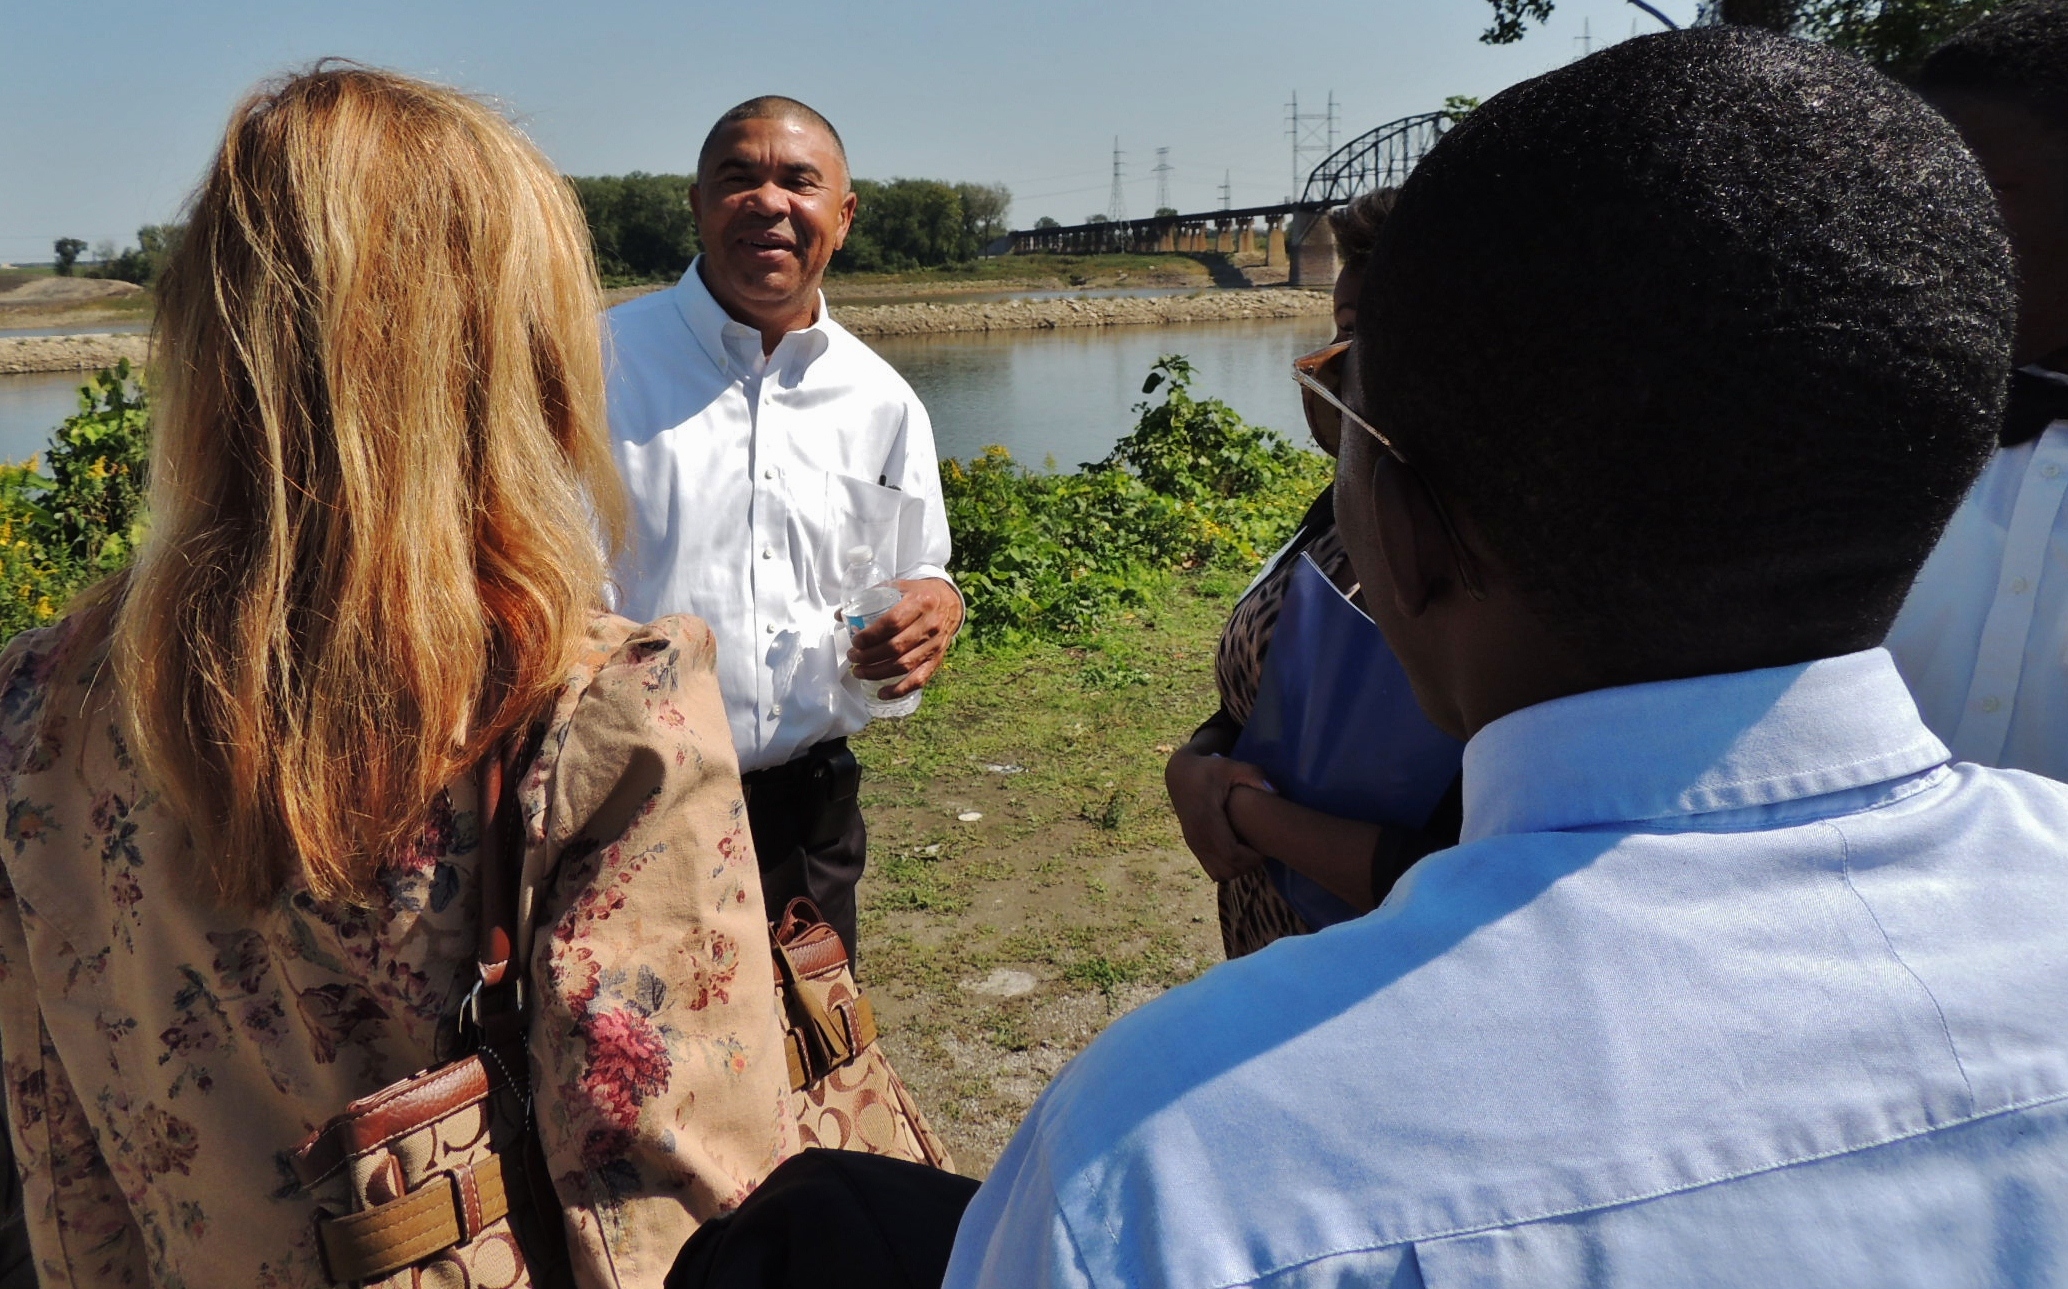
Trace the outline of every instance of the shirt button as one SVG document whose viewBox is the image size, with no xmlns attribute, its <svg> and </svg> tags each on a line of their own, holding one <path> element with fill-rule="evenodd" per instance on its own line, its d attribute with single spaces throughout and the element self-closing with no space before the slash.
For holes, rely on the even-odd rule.
<svg viewBox="0 0 2068 1289">
<path fill-rule="evenodd" d="M 772 468 L 765 468 L 763 475 L 764 479 L 773 479 L 775 473 Z"/>
<path fill-rule="evenodd" d="M 2024 594 L 2029 588 L 2029 581 L 2023 577 L 2017 577 L 2010 583 L 2010 589 L 2013 594 Z"/>
<path fill-rule="evenodd" d="M 782 710 L 780 703 L 771 707 L 770 712 L 770 718 L 775 719 L 780 717 Z"/>
<path fill-rule="evenodd" d="M 772 559 L 773 553 L 771 548 L 764 548 L 760 556 L 765 560 Z"/>
<path fill-rule="evenodd" d="M 1992 714 L 2000 710 L 2002 704 L 2000 698 L 1992 695 L 1982 699 L 1980 705 L 1983 712 Z"/>
<path fill-rule="evenodd" d="M 776 627 L 774 623 L 765 624 L 765 633 L 771 635 L 776 634 Z"/>
<path fill-rule="evenodd" d="M 2041 473 L 2045 478 L 2052 479 L 2058 477 L 2061 471 L 2060 466 L 2055 463 L 2048 463 L 2041 468 Z"/>
</svg>

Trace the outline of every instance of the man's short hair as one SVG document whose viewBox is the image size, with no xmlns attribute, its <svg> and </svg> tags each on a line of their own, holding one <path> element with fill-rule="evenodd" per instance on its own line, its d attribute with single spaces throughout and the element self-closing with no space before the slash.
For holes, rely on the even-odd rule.
<svg viewBox="0 0 2068 1289">
<path fill-rule="evenodd" d="M 834 143 L 844 170 L 848 164 L 843 140 L 837 130 L 826 117 L 799 100 L 779 95 L 763 95 L 742 102 L 721 115 L 708 132 L 699 150 L 698 167 L 699 178 L 707 172 L 709 155 L 719 134 L 729 125 L 748 120 L 774 119 L 801 123 L 824 131 Z"/>
<path fill-rule="evenodd" d="M 1635 39 L 1500 94 L 1460 123 L 1414 170 L 1382 231 L 1359 309 L 1362 389 L 1409 457 L 1471 516 L 1535 607 L 1611 678 L 1629 680 L 1776 665 L 1878 645 L 1926 554 L 1994 446 L 2016 310 L 2009 250 L 1987 181 L 1950 126 L 1912 93 L 1845 54 L 1741 27 L 1714 27 Z"/>
<path fill-rule="evenodd" d="M 1928 56 L 1915 83 L 1927 95 L 1943 92 L 1967 92 L 2005 100 L 2027 109 L 2056 129 L 2068 130 L 2068 3 L 2063 0 L 2039 0 L 2009 6 L 1964 28 Z"/>
</svg>

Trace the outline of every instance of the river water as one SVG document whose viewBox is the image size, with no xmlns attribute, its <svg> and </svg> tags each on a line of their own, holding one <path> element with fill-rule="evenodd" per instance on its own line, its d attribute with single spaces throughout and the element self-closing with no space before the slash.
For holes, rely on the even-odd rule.
<svg viewBox="0 0 2068 1289">
<path fill-rule="evenodd" d="M 968 458 L 997 443 L 1027 465 L 1067 470 L 1100 457 L 1132 426 L 1149 366 L 1163 353 L 1183 353 L 1198 370 L 1194 396 L 1222 398 L 1244 417 L 1305 442 L 1298 397 L 1289 373 L 1290 359 L 1328 339 L 1328 318 L 1208 323 L 1163 328 L 1111 327 L 878 338 L 869 342 L 908 379 L 930 411 L 939 452 L 945 457 Z M 20 460 L 42 450 L 53 427 L 75 409 L 83 373 L 0 376 L 0 460 Z"/>
</svg>

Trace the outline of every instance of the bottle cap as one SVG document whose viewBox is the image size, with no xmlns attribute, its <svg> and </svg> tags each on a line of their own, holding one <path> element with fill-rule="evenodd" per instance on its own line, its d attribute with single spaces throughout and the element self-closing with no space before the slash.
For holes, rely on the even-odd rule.
<svg viewBox="0 0 2068 1289">
<path fill-rule="evenodd" d="M 846 550 L 845 563 L 850 566 L 858 564 L 865 564 L 871 561 L 874 556 L 872 547 L 865 545 L 856 545 Z"/>
</svg>

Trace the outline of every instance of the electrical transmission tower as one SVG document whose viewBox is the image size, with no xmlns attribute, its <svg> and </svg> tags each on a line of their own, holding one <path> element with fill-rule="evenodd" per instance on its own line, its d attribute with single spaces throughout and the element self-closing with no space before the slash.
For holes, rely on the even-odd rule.
<svg viewBox="0 0 2068 1289">
<path fill-rule="evenodd" d="M 1287 200 L 1292 200 L 1301 190 L 1308 175 L 1317 164 L 1335 151 L 1338 125 L 1338 107 L 1332 91 L 1328 95 L 1326 111 L 1322 113 L 1302 113 L 1299 108 L 1298 97 L 1295 90 L 1287 107 L 1287 134 L 1291 143 L 1292 163 L 1292 185 Z"/>
<path fill-rule="evenodd" d="M 1156 175 L 1157 185 L 1156 207 L 1158 211 L 1165 209 L 1173 209 L 1170 198 L 1169 176 L 1174 169 L 1168 162 L 1169 147 L 1159 147 L 1155 150 L 1157 161 L 1151 172 Z"/>
<path fill-rule="evenodd" d="M 1114 140 L 1112 159 L 1112 179 L 1107 216 L 1110 221 L 1117 223 L 1126 221 L 1126 209 L 1123 185 L 1123 163 L 1117 135 Z"/>
<path fill-rule="evenodd" d="M 1219 186 L 1221 197 L 1221 209 L 1226 210 L 1232 209 L 1232 172 L 1224 171 L 1224 182 Z"/>
</svg>

